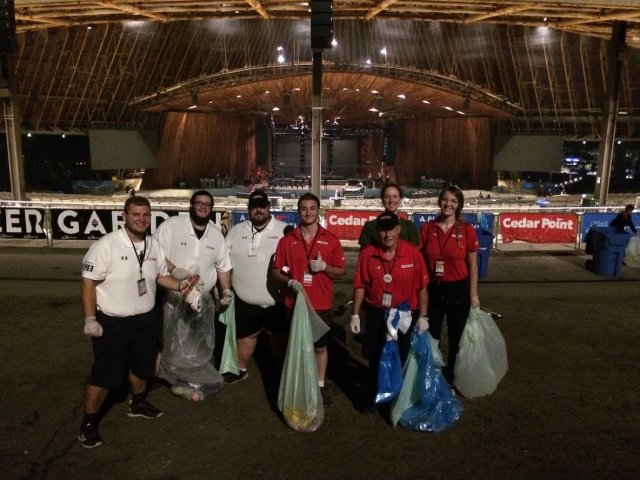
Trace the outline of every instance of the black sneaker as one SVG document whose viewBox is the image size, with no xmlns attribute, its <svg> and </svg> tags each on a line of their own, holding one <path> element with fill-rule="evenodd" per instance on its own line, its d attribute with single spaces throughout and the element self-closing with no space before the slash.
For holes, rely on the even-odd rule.
<svg viewBox="0 0 640 480">
<path fill-rule="evenodd" d="M 223 374 L 224 382 L 226 384 L 232 384 L 248 378 L 248 374 L 247 370 L 239 370 L 239 374 L 235 374 L 231 372 L 227 372 Z"/>
<path fill-rule="evenodd" d="M 333 405 L 333 402 L 331 398 L 327 388 L 325 387 L 320 387 L 320 390 L 323 402 L 323 406 L 325 407 L 329 407 Z"/>
<path fill-rule="evenodd" d="M 130 401 L 130 405 L 127 414 L 130 417 L 141 417 L 149 419 L 157 418 L 163 415 L 163 412 L 152 405 L 146 398 L 144 398 L 134 401 Z"/>
<path fill-rule="evenodd" d="M 87 424 L 82 427 L 78 438 L 84 448 L 93 448 L 101 446 L 104 443 L 99 434 L 97 426 L 91 424 Z"/>
</svg>

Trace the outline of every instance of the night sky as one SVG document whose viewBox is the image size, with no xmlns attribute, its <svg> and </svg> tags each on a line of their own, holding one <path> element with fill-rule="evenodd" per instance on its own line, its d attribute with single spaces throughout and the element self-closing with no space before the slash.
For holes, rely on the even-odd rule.
<svg viewBox="0 0 640 480">
<path fill-rule="evenodd" d="M 24 164 L 26 191 L 42 191 L 71 192 L 71 181 L 82 179 L 98 179 L 102 176 L 109 179 L 111 174 L 106 172 L 92 172 L 90 168 L 90 160 L 89 137 L 85 135 L 37 135 L 33 134 L 32 136 L 22 135 L 22 145 Z M 3 160 L 0 169 L 0 190 L 10 191 L 10 182 L 6 138 L 4 134 L 0 136 L 0 147 L 3 153 Z"/>
</svg>

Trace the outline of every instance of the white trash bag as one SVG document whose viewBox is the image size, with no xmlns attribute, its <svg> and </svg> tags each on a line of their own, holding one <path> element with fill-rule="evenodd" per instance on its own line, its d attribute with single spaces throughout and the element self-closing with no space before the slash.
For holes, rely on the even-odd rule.
<svg viewBox="0 0 640 480">
<path fill-rule="evenodd" d="M 630 239 L 625 251 L 625 256 L 623 260 L 625 265 L 631 268 L 640 268 L 640 234 L 636 234 Z"/>
<path fill-rule="evenodd" d="M 504 339 L 491 315 L 477 307 L 470 309 L 469 316 L 460 343 L 460 347 L 456 359 L 454 372 L 455 376 L 455 387 L 467 398 L 486 396 L 494 392 L 498 384 L 506 373 L 508 368 L 506 346 Z"/>
</svg>

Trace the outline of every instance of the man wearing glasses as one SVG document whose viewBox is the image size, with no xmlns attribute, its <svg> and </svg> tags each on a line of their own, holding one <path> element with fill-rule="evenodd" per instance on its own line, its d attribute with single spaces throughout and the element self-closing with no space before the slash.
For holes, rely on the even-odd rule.
<svg viewBox="0 0 640 480">
<path fill-rule="evenodd" d="M 169 270 L 174 277 L 180 280 L 196 274 L 200 280 L 192 288 L 184 301 L 177 295 L 167 294 L 163 301 L 164 338 L 159 376 L 171 384 L 173 393 L 192 400 L 200 400 L 222 388 L 223 378 L 210 362 L 214 345 L 214 290 L 218 285 L 220 302 L 224 305 L 229 304 L 233 296 L 230 286 L 231 263 L 222 232 L 211 220 L 213 204 L 213 198 L 209 192 L 202 190 L 194 193 L 190 201 L 189 216 L 179 215 L 168 219 L 161 224 L 154 235 L 165 251 Z"/>
</svg>

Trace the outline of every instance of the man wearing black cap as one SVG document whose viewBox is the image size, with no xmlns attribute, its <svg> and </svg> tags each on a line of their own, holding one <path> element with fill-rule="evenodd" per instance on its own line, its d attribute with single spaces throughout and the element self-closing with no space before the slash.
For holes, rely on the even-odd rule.
<svg viewBox="0 0 640 480">
<path fill-rule="evenodd" d="M 270 203 L 267 194 L 261 190 L 255 190 L 250 194 L 248 204 L 249 219 L 232 227 L 225 239 L 233 267 L 231 281 L 235 295 L 236 331 L 239 374 L 229 372 L 224 374 L 226 384 L 232 384 L 247 377 L 247 367 L 255 349 L 259 333 L 264 329 L 272 335 L 274 349 L 277 342 L 277 335 L 286 333 L 286 326 L 280 306 L 278 302 L 280 286 L 270 275 L 273 258 L 279 241 L 283 236 L 287 224 L 272 217 L 270 213 Z"/>
<path fill-rule="evenodd" d="M 369 372 L 363 408 L 366 411 L 372 411 L 377 389 L 378 367 L 382 350 L 387 338 L 397 340 L 402 363 L 408 355 L 411 329 L 416 324 L 420 334 L 428 329 L 427 305 L 428 301 L 427 287 L 428 277 L 424 259 L 419 250 L 410 242 L 399 238 L 401 229 L 399 217 L 392 212 L 384 212 L 376 218 L 377 241 L 375 245 L 367 245 L 361 250 L 357 264 L 354 280 L 353 313 L 350 323 L 350 331 L 355 334 L 360 334 L 360 313 L 365 315 L 364 353 L 369 362 Z M 390 321 L 394 308 L 399 312 L 400 323 L 397 327 L 392 326 Z"/>
</svg>

